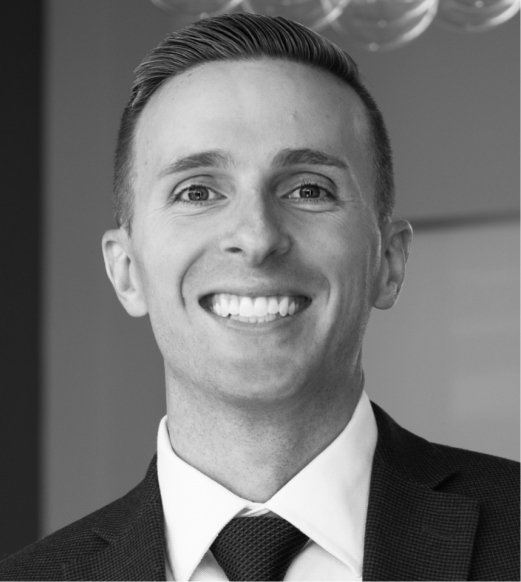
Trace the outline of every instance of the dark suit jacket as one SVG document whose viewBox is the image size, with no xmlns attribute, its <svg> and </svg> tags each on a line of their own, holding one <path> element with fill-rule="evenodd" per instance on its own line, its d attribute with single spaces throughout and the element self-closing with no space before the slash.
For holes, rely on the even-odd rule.
<svg viewBox="0 0 521 582">
<path fill-rule="evenodd" d="M 430 443 L 398 426 L 385 412 L 373 404 L 378 426 L 378 439 L 372 471 L 365 540 L 363 580 L 519 580 L 519 464 L 508 460 Z M 165 556 L 162 507 L 154 458 L 143 481 L 124 497 L 14 554 L 0 563 L 0 580 L 165 580 Z"/>
</svg>

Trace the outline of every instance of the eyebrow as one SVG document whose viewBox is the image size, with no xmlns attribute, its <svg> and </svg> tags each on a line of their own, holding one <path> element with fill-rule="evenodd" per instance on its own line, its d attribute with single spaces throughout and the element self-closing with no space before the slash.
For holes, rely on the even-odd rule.
<svg viewBox="0 0 521 582">
<path fill-rule="evenodd" d="M 272 160 L 272 164 L 277 167 L 289 167 L 297 165 L 310 165 L 331 166 L 346 170 L 350 169 L 348 164 L 342 159 L 322 151 L 308 148 L 295 149 L 287 148 L 277 153 Z M 179 158 L 161 170 L 159 177 L 162 178 L 170 175 L 204 167 L 215 167 L 219 168 L 228 167 L 233 164 L 230 154 L 222 150 L 209 150 Z"/>
<path fill-rule="evenodd" d="M 297 165 L 312 165 L 331 166 L 346 170 L 349 170 L 349 165 L 342 159 L 319 150 L 306 148 L 302 149 L 286 149 L 282 150 L 274 157 L 273 162 L 275 166 L 286 167 Z"/>
<path fill-rule="evenodd" d="M 226 167 L 231 165 L 231 159 L 228 153 L 221 150 L 210 150 L 194 154 L 189 155 L 176 160 L 162 169 L 159 175 L 160 178 L 170 175 L 204 167 Z"/>
</svg>

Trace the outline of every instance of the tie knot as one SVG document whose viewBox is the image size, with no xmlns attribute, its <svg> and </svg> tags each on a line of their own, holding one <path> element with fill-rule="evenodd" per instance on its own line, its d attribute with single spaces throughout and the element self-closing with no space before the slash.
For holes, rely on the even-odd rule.
<svg viewBox="0 0 521 582">
<path fill-rule="evenodd" d="M 242 517 L 232 519 L 222 530 L 211 547 L 211 551 L 230 581 L 270 581 L 283 580 L 291 562 L 305 545 L 308 537 L 288 522 L 280 518 L 268 517 Z"/>
</svg>

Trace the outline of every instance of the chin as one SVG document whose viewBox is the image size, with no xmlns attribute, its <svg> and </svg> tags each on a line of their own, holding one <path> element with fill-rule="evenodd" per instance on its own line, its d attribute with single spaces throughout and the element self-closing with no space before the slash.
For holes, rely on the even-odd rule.
<svg viewBox="0 0 521 582">
<path fill-rule="evenodd" d="M 289 402 L 300 397 L 305 388 L 307 375 L 302 373 L 302 368 L 297 371 L 293 365 L 291 370 L 274 367 L 262 367 L 250 364 L 249 366 L 241 366 L 230 371 L 229 375 L 219 374 L 216 379 L 218 383 L 215 388 L 223 399 L 245 405 L 259 405 L 280 404 L 285 401 Z"/>
</svg>

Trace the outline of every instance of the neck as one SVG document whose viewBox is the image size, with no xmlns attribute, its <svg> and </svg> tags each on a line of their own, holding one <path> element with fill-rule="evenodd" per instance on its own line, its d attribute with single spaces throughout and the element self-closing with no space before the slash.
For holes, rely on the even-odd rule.
<svg viewBox="0 0 521 582">
<path fill-rule="evenodd" d="M 205 398 L 192 389 L 184 390 L 167 376 L 167 397 L 168 425 L 171 444 L 177 455 L 188 463 L 242 498 L 255 502 L 266 502 L 336 438 L 349 422 L 363 389 L 363 372 L 358 364 L 348 379 L 344 376 L 341 385 L 326 388 L 322 385 L 313 388 L 310 393 L 323 396 L 302 401 L 297 398 L 288 402 L 239 404 L 216 398 Z"/>
</svg>

